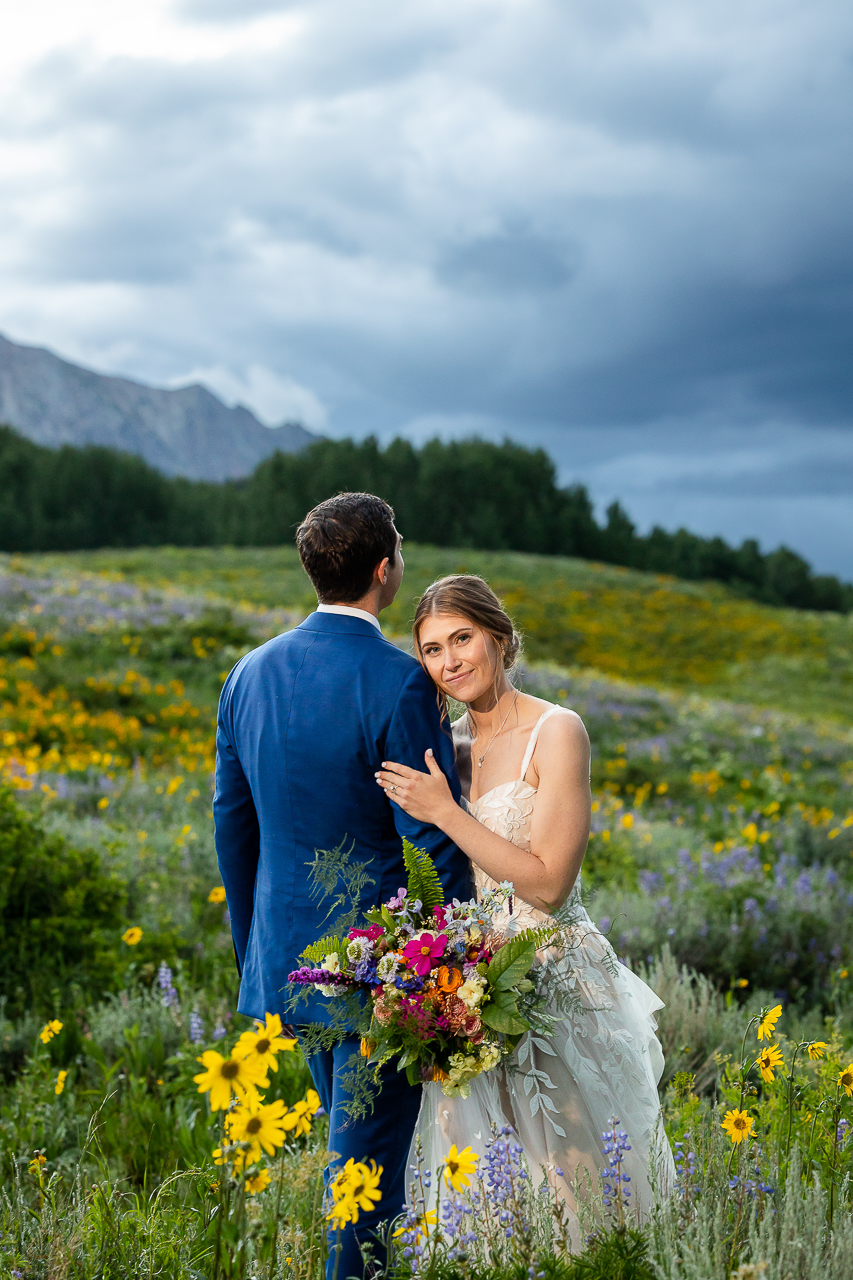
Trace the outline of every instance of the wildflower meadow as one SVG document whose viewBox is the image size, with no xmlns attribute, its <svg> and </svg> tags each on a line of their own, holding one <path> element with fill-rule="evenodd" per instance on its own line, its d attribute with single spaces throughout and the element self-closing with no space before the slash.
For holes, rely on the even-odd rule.
<svg viewBox="0 0 853 1280">
<path fill-rule="evenodd" d="M 667 1063 L 661 1086 L 666 1128 L 676 1156 L 676 1185 L 648 1220 L 638 1221 L 621 1165 L 632 1138 L 615 1115 L 602 1140 L 600 1182 L 580 1185 L 582 1239 L 573 1239 L 545 1171 L 526 1168 L 511 1131 L 494 1132 L 484 1160 L 453 1146 L 436 1170 L 413 1160 L 409 1206 L 387 1205 L 387 1259 L 373 1269 L 390 1280 L 730 1280 L 847 1280 L 853 1273 L 853 910 L 852 628 L 848 618 L 771 609 L 715 588 L 542 557 L 407 548 L 407 584 L 385 627 L 405 644 L 412 597 L 436 574 L 465 568 L 488 576 L 526 630 L 525 689 L 580 711 L 593 739 L 594 826 L 584 870 L 584 898 L 621 959 L 642 973 L 666 1003 L 658 1024 Z M 259 1024 L 236 1015 L 236 979 L 224 892 L 217 876 L 210 809 L 216 699 L 224 676 L 242 653 L 305 616 L 312 598 L 291 551 L 161 550 L 0 558 L 0 1277 L 320 1280 L 339 1227 L 382 1203 L 382 1170 L 367 1152 L 324 1183 L 327 1123 L 298 1045 L 273 1011 Z"/>
</svg>

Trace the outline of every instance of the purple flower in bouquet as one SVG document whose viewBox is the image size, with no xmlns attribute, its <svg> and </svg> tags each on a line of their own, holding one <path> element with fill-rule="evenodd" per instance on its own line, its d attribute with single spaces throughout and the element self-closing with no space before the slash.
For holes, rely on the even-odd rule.
<svg viewBox="0 0 853 1280">
<path fill-rule="evenodd" d="M 429 932 L 425 932 L 409 941 L 403 949 L 403 953 L 411 968 L 420 976 L 424 976 L 430 972 L 434 961 L 438 960 L 443 956 L 447 943 L 447 937 L 443 934 L 434 935 Z"/>
<path fill-rule="evenodd" d="M 389 899 L 386 905 L 390 911 L 400 910 L 403 906 L 407 895 L 407 888 L 399 888 L 396 896 Z"/>
</svg>

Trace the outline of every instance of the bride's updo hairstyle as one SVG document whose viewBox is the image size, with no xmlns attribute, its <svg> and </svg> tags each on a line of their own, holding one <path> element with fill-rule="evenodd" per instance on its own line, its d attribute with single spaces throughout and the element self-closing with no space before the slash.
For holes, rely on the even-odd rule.
<svg viewBox="0 0 853 1280">
<path fill-rule="evenodd" d="M 413 625 L 413 635 L 418 658 L 424 664 L 420 641 L 420 631 L 427 618 L 436 614 L 457 615 L 465 618 L 491 636 L 501 656 L 503 671 L 511 671 L 521 654 L 522 642 L 500 600 L 484 580 L 476 575 L 460 574 L 441 578 L 428 587 L 418 604 Z"/>
</svg>

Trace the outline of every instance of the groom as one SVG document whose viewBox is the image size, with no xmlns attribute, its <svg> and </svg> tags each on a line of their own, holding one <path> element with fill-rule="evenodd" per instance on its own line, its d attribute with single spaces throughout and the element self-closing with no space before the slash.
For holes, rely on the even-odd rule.
<svg viewBox="0 0 853 1280">
<path fill-rule="evenodd" d="M 431 747 L 458 800 L 459 790 L 451 738 L 441 727 L 434 688 L 417 661 L 383 638 L 377 615 L 394 600 L 404 575 L 401 542 L 390 506 L 375 495 L 348 492 L 321 503 L 308 514 L 296 534 L 301 561 L 317 592 L 318 608 L 302 624 L 246 655 L 228 675 L 219 704 L 214 812 L 216 849 L 226 893 L 241 984 L 238 1010 L 257 1019 L 282 1010 L 289 993 L 287 975 L 298 966 L 299 952 L 323 935 L 325 910 L 312 898 L 308 872 L 316 849 L 332 850 L 346 840 L 374 880 L 361 897 L 364 909 L 388 899 L 406 882 L 401 839 L 427 850 L 436 864 L 447 898 L 471 896 L 469 862 L 439 829 L 411 819 L 375 785 L 374 773 L 387 758 L 423 771 L 425 751 Z M 329 1146 L 339 1162 L 375 1159 L 383 1167 L 381 1203 L 344 1232 L 338 1277 L 362 1276 L 363 1266 L 356 1238 L 369 1239 L 379 1221 L 392 1219 L 403 1207 L 408 1149 L 417 1119 L 421 1091 L 389 1066 L 371 1118 L 347 1123 L 341 1072 L 359 1044 L 354 1037 L 332 1050 L 313 1055 L 308 1064 L 330 1122 Z M 329 1002 L 317 994 L 305 1007 L 304 1022 L 329 1021 Z M 327 1275 L 334 1273 L 335 1255 L 332 1250 Z"/>
</svg>

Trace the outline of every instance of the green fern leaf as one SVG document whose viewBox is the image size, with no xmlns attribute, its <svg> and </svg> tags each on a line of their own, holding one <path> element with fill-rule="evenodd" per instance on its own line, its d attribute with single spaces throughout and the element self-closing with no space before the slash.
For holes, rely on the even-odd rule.
<svg viewBox="0 0 853 1280">
<path fill-rule="evenodd" d="M 415 848 L 407 839 L 403 841 L 404 862 L 409 876 L 407 891 L 409 901 L 420 900 L 425 913 L 444 904 L 444 892 L 433 861 L 425 850 Z"/>
<path fill-rule="evenodd" d="M 322 966 L 325 957 L 331 953 L 337 954 L 343 966 L 345 960 L 344 941 L 335 934 L 329 934 L 306 947 L 300 955 L 300 959 L 307 965 L 318 967 Z"/>
</svg>

